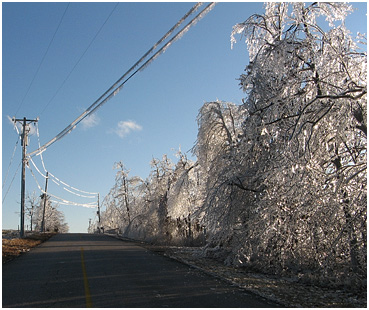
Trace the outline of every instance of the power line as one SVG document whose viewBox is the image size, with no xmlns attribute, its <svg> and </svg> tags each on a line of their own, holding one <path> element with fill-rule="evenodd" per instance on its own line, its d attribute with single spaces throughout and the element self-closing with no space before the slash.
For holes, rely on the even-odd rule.
<svg viewBox="0 0 369 310">
<path fill-rule="evenodd" d="M 73 72 L 79 63 L 91 46 L 107 22 L 110 18 L 113 13 L 117 7 L 119 3 L 118 1 L 114 7 L 97 32 L 87 47 L 77 61 L 67 76 L 64 80 L 51 98 L 41 112 L 41 116 L 43 113 L 50 104 L 51 103 L 62 88 Z"/>
<path fill-rule="evenodd" d="M 51 45 L 54 40 L 55 37 L 63 20 L 68 8 L 70 4 L 69 2 L 67 6 L 68 7 L 66 7 L 62 16 L 49 44 L 46 50 L 38 67 L 25 94 L 15 114 L 16 115 L 19 111 L 24 102 L 25 99 L 28 94 L 39 71 L 43 63 Z"/>
<path fill-rule="evenodd" d="M 72 191 L 67 188 L 63 187 L 63 189 L 70 193 L 72 193 L 74 195 L 85 198 L 96 198 L 96 196 L 89 196 L 76 193 Z"/>
<path fill-rule="evenodd" d="M 81 204 L 69 201 L 62 199 L 62 201 L 50 200 L 50 201 L 58 204 L 67 205 L 79 206 L 89 208 L 96 208 L 97 206 L 97 204 L 93 205 L 85 204 Z"/>
<path fill-rule="evenodd" d="M 130 79 L 138 72 L 144 69 L 161 54 L 175 41 L 182 37 L 187 31 L 210 11 L 215 5 L 215 3 L 211 3 L 207 6 L 198 14 L 181 30 L 169 41 L 157 52 L 134 72 L 125 80 L 120 84 L 119 83 L 132 71 L 137 67 L 139 63 L 143 61 L 145 57 L 141 57 L 139 61 L 132 67 L 115 83 L 97 100 L 76 119 L 63 130 L 56 136 L 48 142 L 38 149 L 28 154 L 29 157 L 35 156 L 40 154 L 45 151 L 48 147 L 68 134 L 85 118 L 96 111 L 99 108 L 118 93 L 125 83 Z M 182 18 L 175 26 L 171 28 L 168 32 L 173 32 L 174 29 L 178 27 L 180 22 L 182 23 L 185 18 Z M 147 55 L 157 47 L 156 43 L 144 56 Z M 187 18 L 190 14 L 188 13 L 184 16 Z M 169 35 L 165 34 L 164 36 L 166 39 Z M 194 8 L 191 8 L 191 14 L 194 10 Z M 199 4 L 194 6 L 197 8 Z M 106 95 L 107 97 L 103 99 Z"/>
<path fill-rule="evenodd" d="M 10 160 L 10 161 L 5 177 L 3 183 L 2 188 L 4 188 L 7 178 L 11 165 L 13 161 L 17 146 L 19 141 L 19 137 L 17 137 L 17 140 L 13 151 L 12 156 Z"/>
<path fill-rule="evenodd" d="M 6 193 L 4 196 L 3 200 L 2 198 L 2 203 L 4 203 L 6 197 L 9 192 L 10 189 L 15 178 L 15 177 L 17 174 L 21 165 L 22 161 L 19 163 L 19 164 L 15 173 L 10 184 Z"/>
<path fill-rule="evenodd" d="M 63 198 L 61 198 L 46 191 L 42 189 L 39 183 L 30 166 L 28 166 L 28 168 L 30 171 L 35 181 L 37 186 L 42 193 L 59 200 L 61 201 L 52 201 L 54 202 L 66 205 L 83 206 L 81 207 L 95 208 L 97 207 L 97 203 L 96 202 L 86 203 L 80 203 L 69 201 Z"/>
<path fill-rule="evenodd" d="M 97 193 L 84 191 L 71 186 L 59 179 L 46 169 L 42 154 L 40 154 L 40 157 L 43 169 L 44 169 L 45 173 L 47 173 L 54 179 L 50 179 L 57 185 L 60 186 L 60 183 L 78 192 L 86 194 L 95 195 L 92 197 L 97 197 L 95 196 L 99 194 Z M 41 173 L 41 172 L 38 168 L 30 156 L 29 159 L 36 169 L 41 176 L 46 179 L 47 176 Z M 40 139 L 39 132 L 38 123 L 36 123 L 36 131 L 38 143 L 39 148 L 40 146 Z M 86 196 L 72 192 L 72 191 L 65 188 L 64 187 L 65 190 L 78 196 L 89 198 L 93 198 L 90 196 Z"/>
<path fill-rule="evenodd" d="M 62 181 L 56 177 L 51 173 L 47 171 L 48 175 L 55 179 L 62 184 L 72 189 L 72 190 L 66 189 L 68 188 L 63 187 L 63 189 L 77 196 L 87 198 L 93 198 L 97 197 L 98 193 L 83 191 L 71 186 L 66 183 Z M 34 162 L 30 156 L 28 159 L 35 168 L 38 173 L 44 178 L 45 178 L 46 180 L 47 176 L 41 173 L 41 172 L 37 166 Z M 79 192 L 92 195 L 93 196 L 88 196 L 76 193 L 71 190 L 79 191 L 77 192 Z M 58 184 L 56 185 L 60 186 L 60 184 L 56 182 L 53 183 Z"/>
</svg>

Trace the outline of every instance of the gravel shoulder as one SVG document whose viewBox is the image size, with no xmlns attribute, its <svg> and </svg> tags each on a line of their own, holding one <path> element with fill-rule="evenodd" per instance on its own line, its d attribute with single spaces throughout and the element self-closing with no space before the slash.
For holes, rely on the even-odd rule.
<svg viewBox="0 0 369 310">
<path fill-rule="evenodd" d="M 344 291 L 331 289 L 299 283 L 297 279 L 284 278 L 258 273 L 250 272 L 237 268 L 226 266 L 222 263 L 214 259 L 204 258 L 199 255 L 199 249 L 193 248 L 179 248 L 169 247 L 164 252 L 165 255 L 171 257 L 219 277 L 225 279 L 231 283 L 261 296 L 279 303 L 287 307 L 334 307 L 345 308 L 350 307 L 367 308 L 367 296 Z"/>
</svg>

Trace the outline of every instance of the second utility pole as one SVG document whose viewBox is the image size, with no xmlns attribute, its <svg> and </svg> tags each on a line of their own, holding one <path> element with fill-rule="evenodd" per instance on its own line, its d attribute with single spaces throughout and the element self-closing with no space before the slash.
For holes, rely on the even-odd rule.
<svg viewBox="0 0 369 310">
<path fill-rule="evenodd" d="M 100 205 L 99 192 L 98 194 L 98 203 L 97 201 L 98 207 L 98 212 L 97 210 L 98 218 L 98 230 L 100 234 L 101 232 L 101 224 L 100 209 Z"/>
<path fill-rule="evenodd" d="M 45 189 L 45 193 L 43 194 L 44 200 L 43 212 L 41 228 L 41 232 L 45 232 L 45 214 L 47 198 L 47 193 L 48 177 L 48 172 L 46 172 L 46 178 Z"/>
</svg>

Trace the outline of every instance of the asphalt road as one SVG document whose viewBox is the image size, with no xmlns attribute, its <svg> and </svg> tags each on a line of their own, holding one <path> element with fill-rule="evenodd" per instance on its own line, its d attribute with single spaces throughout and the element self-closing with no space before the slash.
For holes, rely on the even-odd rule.
<svg viewBox="0 0 369 310">
<path fill-rule="evenodd" d="M 268 308 L 276 305 L 258 297 L 171 259 L 152 252 L 132 242 L 127 242 L 103 235 L 83 234 L 58 234 L 38 247 L 33 249 L 28 253 L 4 265 L 2 275 L 2 307 L 98 307 L 102 308 L 113 307 L 117 308 L 132 307 L 260 307 Z"/>
</svg>

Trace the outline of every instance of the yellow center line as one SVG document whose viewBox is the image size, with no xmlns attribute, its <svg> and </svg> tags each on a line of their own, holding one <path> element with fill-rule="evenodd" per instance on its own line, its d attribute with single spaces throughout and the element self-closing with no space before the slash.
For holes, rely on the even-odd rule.
<svg viewBox="0 0 369 310">
<path fill-rule="evenodd" d="M 81 248 L 81 259 L 83 276 L 84 286 L 86 302 L 86 308 L 91 308 L 92 306 L 90 291 L 89 286 L 87 275 L 84 258 L 84 251 L 82 246 Z"/>
</svg>

